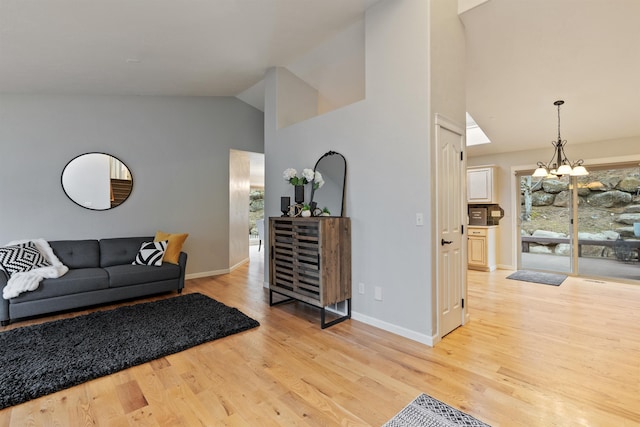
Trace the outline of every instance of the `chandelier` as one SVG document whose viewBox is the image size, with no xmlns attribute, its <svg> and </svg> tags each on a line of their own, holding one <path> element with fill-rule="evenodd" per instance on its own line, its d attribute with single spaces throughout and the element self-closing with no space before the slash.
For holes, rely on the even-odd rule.
<svg viewBox="0 0 640 427">
<path fill-rule="evenodd" d="M 564 104 L 564 100 L 558 100 L 553 103 L 557 106 L 558 114 L 558 137 L 557 141 L 553 141 L 554 151 L 552 158 L 547 164 L 540 162 L 537 163 L 537 168 L 532 176 L 535 177 L 561 176 L 565 175 L 576 176 L 583 176 L 588 175 L 588 171 L 583 165 L 583 160 L 581 159 L 573 163 L 570 162 L 565 153 L 564 148 L 567 142 L 566 140 L 561 140 L 560 127 L 560 106 Z"/>
</svg>

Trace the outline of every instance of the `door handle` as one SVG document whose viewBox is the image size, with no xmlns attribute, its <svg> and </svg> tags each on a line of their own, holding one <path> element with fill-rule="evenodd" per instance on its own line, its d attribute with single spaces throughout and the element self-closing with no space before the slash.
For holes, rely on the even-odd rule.
<svg viewBox="0 0 640 427">
<path fill-rule="evenodd" d="M 444 239 L 441 239 L 441 245 L 444 246 L 444 245 L 453 243 L 452 241 L 448 241 Z"/>
</svg>

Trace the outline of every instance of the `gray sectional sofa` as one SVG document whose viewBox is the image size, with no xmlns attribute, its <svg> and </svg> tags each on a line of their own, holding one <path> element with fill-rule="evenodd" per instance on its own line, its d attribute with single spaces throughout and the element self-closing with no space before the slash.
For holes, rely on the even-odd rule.
<svg viewBox="0 0 640 427">
<path fill-rule="evenodd" d="M 110 238 L 98 240 L 65 240 L 48 242 L 55 254 L 69 269 L 67 273 L 57 279 L 44 279 L 36 290 L 23 293 L 16 297 L 8 300 L 0 298 L 0 321 L 4 326 L 16 319 L 78 308 L 171 291 L 182 292 L 184 285 L 187 254 L 180 252 L 179 265 L 163 262 L 161 266 L 131 265 L 143 242 L 153 241 L 153 237 L 128 237 L 126 238 Z M 6 273 L 0 269 L 0 289 L 4 288 L 8 280 Z"/>
</svg>

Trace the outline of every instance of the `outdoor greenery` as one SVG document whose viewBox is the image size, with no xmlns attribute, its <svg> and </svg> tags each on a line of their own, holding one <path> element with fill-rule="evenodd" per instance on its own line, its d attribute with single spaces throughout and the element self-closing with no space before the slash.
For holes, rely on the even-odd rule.
<svg viewBox="0 0 640 427">
<path fill-rule="evenodd" d="M 264 189 L 251 189 L 250 193 L 249 210 L 249 234 L 257 236 L 256 220 L 264 217 Z"/>
</svg>

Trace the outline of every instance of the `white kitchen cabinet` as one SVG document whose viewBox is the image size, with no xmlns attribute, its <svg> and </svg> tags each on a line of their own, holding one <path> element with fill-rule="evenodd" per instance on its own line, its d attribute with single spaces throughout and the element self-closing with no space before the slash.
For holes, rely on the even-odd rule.
<svg viewBox="0 0 640 427">
<path fill-rule="evenodd" d="M 468 229 L 468 268 L 471 269 L 485 271 L 494 271 L 496 268 L 496 240 L 497 226 L 492 226 L 478 227 L 470 226 Z"/>
<path fill-rule="evenodd" d="M 478 167 L 471 167 L 467 169 L 467 199 L 468 203 L 494 204 L 498 204 L 497 177 L 497 166 L 480 166 Z"/>
</svg>

